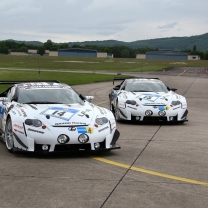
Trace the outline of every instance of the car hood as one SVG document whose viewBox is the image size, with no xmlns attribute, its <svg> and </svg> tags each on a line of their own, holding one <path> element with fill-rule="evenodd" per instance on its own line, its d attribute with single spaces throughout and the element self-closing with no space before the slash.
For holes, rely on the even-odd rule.
<svg viewBox="0 0 208 208">
<path fill-rule="evenodd" d="M 125 92 L 123 95 L 126 100 L 134 100 L 141 105 L 146 106 L 152 106 L 156 105 L 157 106 L 162 105 L 164 106 L 169 105 L 175 102 L 175 103 L 180 102 L 183 96 L 179 95 L 174 92 L 171 91 L 167 93 L 161 92 L 155 93 L 157 92 Z"/>
<path fill-rule="evenodd" d="M 76 126 L 89 125 L 96 115 L 100 115 L 102 116 L 108 113 L 104 112 L 103 108 L 96 106 L 93 104 L 86 102 L 85 103 L 79 104 L 65 105 L 67 104 L 35 104 L 37 105 L 31 104 L 25 104 L 20 107 L 19 107 L 23 116 L 31 119 L 36 118 L 40 119 L 42 122 L 46 122 L 53 126 Z"/>
</svg>

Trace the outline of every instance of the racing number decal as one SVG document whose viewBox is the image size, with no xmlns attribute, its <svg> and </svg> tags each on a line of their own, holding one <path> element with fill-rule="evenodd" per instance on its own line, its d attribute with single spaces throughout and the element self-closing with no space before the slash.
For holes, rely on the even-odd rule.
<svg viewBox="0 0 208 208">
<path fill-rule="evenodd" d="M 60 112 L 56 110 L 56 111 L 53 112 L 52 115 L 56 115 L 57 114 L 58 116 L 62 116 L 67 112 L 63 111 L 60 111 Z"/>
<path fill-rule="evenodd" d="M 56 107 L 53 107 L 49 108 L 40 113 L 42 115 L 50 115 L 50 116 L 58 118 L 63 120 L 68 121 L 78 112 L 79 112 L 79 110 L 66 108 Z"/>
</svg>

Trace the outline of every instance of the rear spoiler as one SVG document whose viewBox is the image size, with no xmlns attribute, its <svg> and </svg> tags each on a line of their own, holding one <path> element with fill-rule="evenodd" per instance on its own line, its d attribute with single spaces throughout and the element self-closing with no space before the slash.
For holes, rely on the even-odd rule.
<svg viewBox="0 0 208 208">
<path fill-rule="evenodd" d="M 57 80 L 40 80 L 36 81 L 32 80 L 26 80 L 24 81 L 0 81 L 0 84 L 14 84 L 23 83 L 27 83 L 34 82 L 32 83 L 37 82 L 50 82 L 61 83 Z"/>
<path fill-rule="evenodd" d="M 115 79 L 116 80 L 120 80 L 133 79 L 154 79 L 161 80 L 158 78 L 150 78 L 140 77 L 126 78 L 122 78 L 114 77 L 113 82 L 113 86 L 114 84 Z"/>
</svg>

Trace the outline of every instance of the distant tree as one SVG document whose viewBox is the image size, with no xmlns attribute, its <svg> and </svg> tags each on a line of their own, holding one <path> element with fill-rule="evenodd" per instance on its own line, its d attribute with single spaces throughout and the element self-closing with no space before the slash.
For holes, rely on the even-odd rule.
<svg viewBox="0 0 208 208">
<path fill-rule="evenodd" d="M 41 56 L 45 54 L 45 48 L 43 46 L 39 46 L 37 50 L 37 54 L 41 55 Z"/>
<path fill-rule="evenodd" d="M 0 44 L 0 53 L 7 54 L 9 53 L 9 50 L 7 46 L 3 44 Z"/>
<path fill-rule="evenodd" d="M 121 52 L 119 48 L 120 47 L 115 46 L 117 47 L 112 47 L 112 52 L 111 52 L 114 56 L 116 58 L 120 58 L 121 56 Z"/>
<path fill-rule="evenodd" d="M 129 58 L 129 51 L 127 49 L 123 49 L 121 52 L 121 58 Z"/>
<path fill-rule="evenodd" d="M 59 46 L 57 45 L 53 45 L 50 49 L 50 51 L 58 51 Z"/>
<path fill-rule="evenodd" d="M 208 60 L 208 52 L 207 50 L 204 54 L 204 60 Z"/>
<path fill-rule="evenodd" d="M 54 43 L 50 40 L 46 40 L 48 41 L 44 43 L 43 46 L 46 50 L 50 50 L 53 44 Z"/>
<path fill-rule="evenodd" d="M 63 43 L 59 45 L 59 48 L 68 48 L 69 47 L 68 43 Z"/>
<path fill-rule="evenodd" d="M 196 45 L 194 45 L 193 50 L 194 51 L 196 51 Z"/>
</svg>

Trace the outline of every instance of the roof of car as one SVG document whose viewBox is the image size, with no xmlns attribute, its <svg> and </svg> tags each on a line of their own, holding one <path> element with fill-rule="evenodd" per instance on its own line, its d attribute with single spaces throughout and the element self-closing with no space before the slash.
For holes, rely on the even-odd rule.
<svg viewBox="0 0 208 208">
<path fill-rule="evenodd" d="M 124 82 L 124 80 L 128 82 L 137 82 L 135 81 L 140 82 L 141 80 L 141 82 L 145 81 L 150 82 L 163 82 L 158 78 L 147 78 L 141 77 L 127 78 L 122 78 L 114 77 L 113 83 L 114 85 L 115 80 L 123 80 Z"/>
<path fill-rule="evenodd" d="M 129 79 L 126 79 L 127 82 L 163 82 L 159 79 L 151 78 L 133 78 Z"/>
<path fill-rule="evenodd" d="M 27 82 L 15 84 L 17 88 L 22 89 L 44 89 L 48 88 L 52 89 L 59 88 L 70 88 L 70 86 L 66 84 L 62 83 L 54 82 L 49 82 L 45 81 L 47 82 Z"/>
</svg>

